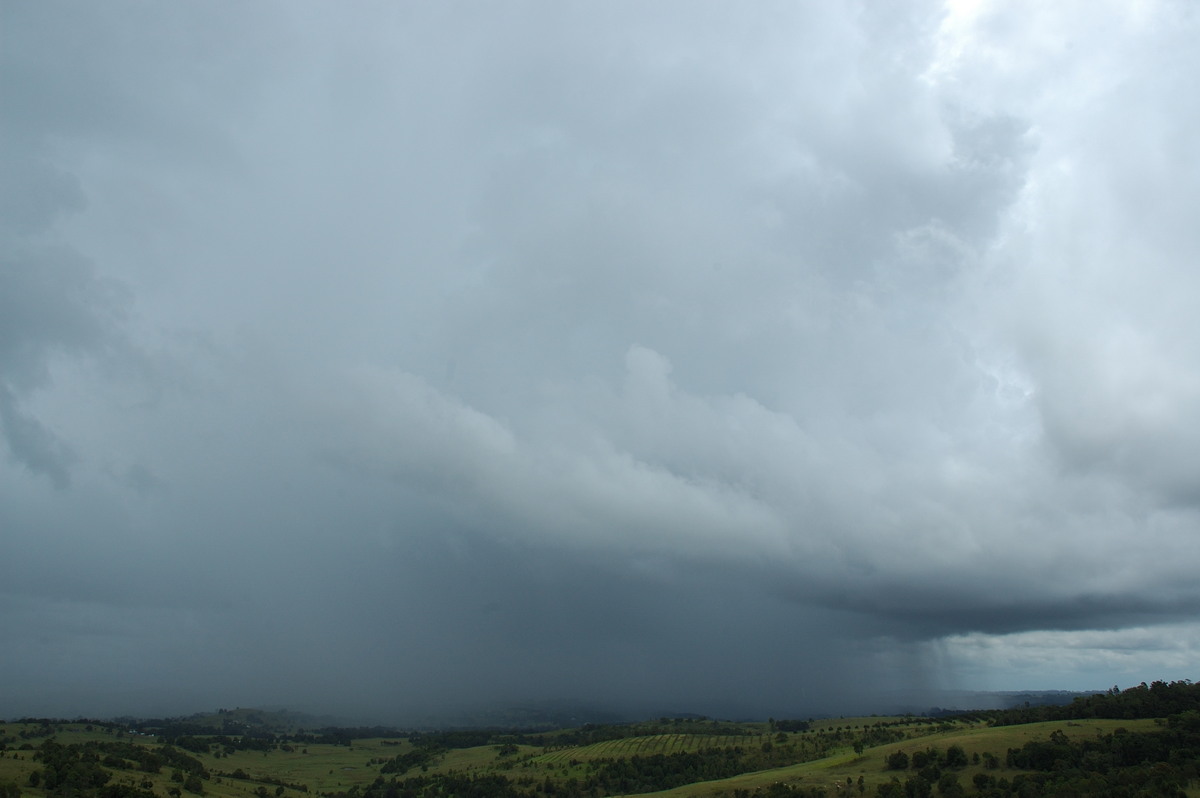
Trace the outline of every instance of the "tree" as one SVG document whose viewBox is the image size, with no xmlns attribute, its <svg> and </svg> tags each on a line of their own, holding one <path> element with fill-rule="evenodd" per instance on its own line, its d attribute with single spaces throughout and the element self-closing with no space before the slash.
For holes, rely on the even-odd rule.
<svg viewBox="0 0 1200 798">
<path fill-rule="evenodd" d="M 959 768 L 967 766 L 968 759 L 964 749 L 959 745 L 950 745 L 946 752 L 943 761 L 945 767 L 950 768 Z"/>
<path fill-rule="evenodd" d="M 929 798 L 932 793 L 932 784 L 922 776 L 918 775 L 905 780 L 904 787 L 907 798 Z"/>
<path fill-rule="evenodd" d="M 959 783 L 957 774 L 951 773 L 945 773 L 939 779 L 937 783 L 937 787 L 939 794 L 947 797 L 963 795 L 963 789 Z"/>
<path fill-rule="evenodd" d="M 923 769 L 932 762 L 936 762 L 937 758 L 937 752 L 933 749 L 928 749 L 921 751 L 917 751 L 912 755 L 911 760 L 912 767 L 917 770 Z"/>
<path fill-rule="evenodd" d="M 904 788 L 894 776 L 891 781 L 879 784 L 876 789 L 876 794 L 882 798 L 905 798 L 905 792 Z"/>
</svg>

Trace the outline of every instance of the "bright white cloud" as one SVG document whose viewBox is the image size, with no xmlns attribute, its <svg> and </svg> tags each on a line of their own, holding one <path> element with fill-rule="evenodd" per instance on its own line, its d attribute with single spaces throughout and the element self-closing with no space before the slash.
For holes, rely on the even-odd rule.
<svg viewBox="0 0 1200 798">
<path fill-rule="evenodd" d="M 1113 681 L 1123 688 L 1142 682 L 1193 679 L 1195 658 L 1200 646 L 1200 630 L 1194 622 L 1113 630 L 1059 631 L 1034 631 L 995 636 L 976 633 L 949 637 L 939 645 L 940 652 L 954 670 L 973 680 L 980 680 L 991 689 L 1013 690 L 1026 689 L 1056 689 L 1059 683 L 1046 678 L 1048 674 L 1066 676 L 1079 685 L 1091 684 L 1091 689 L 1107 689 Z"/>
</svg>

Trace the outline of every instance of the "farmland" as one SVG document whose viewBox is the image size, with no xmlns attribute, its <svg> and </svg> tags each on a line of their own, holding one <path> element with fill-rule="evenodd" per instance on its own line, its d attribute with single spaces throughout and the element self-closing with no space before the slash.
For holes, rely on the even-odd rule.
<svg viewBox="0 0 1200 798">
<path fill-rule="evenodd" d="M 1007 749 L 1050 734 L 1057 729 L 1077 735 L 1093 735 L 1121 727 L 1133 730 L 1153 728 L 1153 721 L 1092 720 L 1068 726 L 1066 721 L 994 728 L 976 722 L 934 723 L 921 719 L 880 721 L 876 718 L 851 718 L 823 729 L 773 734 L 763 731 L 765 724 L 746 724 L 743 735 L 680 733 L 639 734 L 583 745 L 553 745 L 495 744 L 443 750 L 424 766 L 403 775 L 476 777 L 502 773 L 518 784 L 564 787 L 585 782 L 600 766 L 622 761 L 663 759 L 689 753 L 701 758 L 714 751 L 737 751 L 748 772 L 679 787 L 662 794 L 674 796 L 714 796 L 764 788 L 777 784 L 830 788 L 862 778 L 868 791 L 890 778 L 884 762 L 892 751 L 961 745 L 969 755 L 996 752 L 1001 758 Z M 316 794 L 357 794 L 383 777 L 382 768 L 392 758 L 418 750 L 408 739 L 365 737 L 346 745 L 281 743 L 266 750 L 223 750 L 214 742 L 209 753 L 190 753 L 209 775 L 202 783 L 203 794 L 217 798 L 260 798 L 264 795 L 294 798 Z M 0 762 L 0 784 L 18 784 L 24 796 L 51 796 L 53 791 L 29 786 L 30 775 L 40 768 L 33 754 L 49 738 L 64 746 L 111 745 L 117 741 L 151 749 L 162 747 L 159 738 L 96 725 L 68 723 L 45 724 L 9 723 L 0 728 L 0 736 L 11 741 Z M 110 783 L 159 795 L 186 795 L 176 769 L 163 768 L 160 773 L 115 769 Z M 863 731 L 879 727 L 892 729 L 904 739 L 855 754 L 851 740 Z M 963 772 L 968 779 L 980 766 Z"/>
<path fill-rule="evenodd" d="M 1200 695 L 1189 683 L 1163 703 L 1163 695 L 1099 696 L 1065 713 L 1035 710 L 983 713 L 948 718 L 866 717 L 790 722 L 737 723 L 687 718 L 531 732 L 512 729 L 379 734 L 379 729 L 272 730 L 227 716 L 218 729 L 194 722 L 130 723 L 30 720 L 0 724 L 0 798 L 187 798 L 192 795 L 219 798 L 444 798 L 455 796 L 522 798 L 585 798 L 653 793 L 672 798 L 806 798 L 819 795 L 976 795 L 987 796 L 1077 794 L 1200 795 L 1191 785 L 1200 768 L 1200 714 L 1193 708 L 1164 717 L 1123 717 L 1147 710 L 1181 706 Z M 1126 794 L 1107 789 L 1122 779 L 1140 787 Z"/>
<path fill-rule="evenodd" d="M 738 768 L 761 769 L 815 759 L 848 746 L 854 730 L 869 728 L 880 720 L 865 717 L 823 730 L 771 734 L 766 724 L 739 724 L 736 734 L 685 730 L 704 725 L 689 721 L 679 724 L 685 731 L 664 734 L 653 723 L 609 730 L 624 736 L 582 744 L 562 743 L 580 734 L 549 734 L 536 736 L 538 744 L 524 743 L 519 735 L 496 734 L 495 740 L 519 740 L 456 748 L 426 745 L 426 740 L 397 737 L 359 738 L 345 744 L 309 742 L 273 742 L 260 749 L 222 744 L 223 735 L 199 736 L 205 750 L 187 752 L 209 777 L 202 782 L 204 795 L 249 798 L 266 793 L 281 796 L 346 792 L 367 787 L 385 774 L 387 763 L 421 751 L 431 752 L 417 766 L 396 775 L 478 775 L 501 772 L 522 781 L 536 780 L 543 785 L 584 779 L 599 766 L 621 761 L 694 755 L 700 758 L 714 751 L 737 752 Z M 93 747 L 99 752 L 121 743 L 159 750 L 166 740 L 157 736 L 99 724 L 56 722 L 52 723 L 10 723 L 0 727 L 0 735 L 9 747 L 0 760 L 0 783 L 18 784 L 26 795 L 50 794 L 29 786 L 30 775 L 40 768 L 33 755 L 49 739 L 63 746 Z M 181 791 L 176 769 L 153 773 L 143 768 L 132 772 L 116 768 L 111 782 L 166 795 Z M 897 733 L 909 738 L 924 737 L 931 727 L 926 721 L 892 721 Z"/>
</svg>

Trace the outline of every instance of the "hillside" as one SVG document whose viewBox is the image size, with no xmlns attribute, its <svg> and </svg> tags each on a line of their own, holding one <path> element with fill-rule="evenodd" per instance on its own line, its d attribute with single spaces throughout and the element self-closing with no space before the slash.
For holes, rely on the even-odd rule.
<svg viewBox="0 0 1200 798">
<path fill-rule="evenodd" d="M 738 724 L 690 717 L 629 724 L 592 725 L 534 733 L 510 729 L 378 734 L 376 729 L 308 729 L 298 725 L 286 732 L 265 731 L 267 723 L 291 720 L 286 714 L 272 718 L 242 710 L 176 720 L 140 724 L 87 721 L 24 720 L 0 725 L 0 796 L 40 798 L 185 798 L 186 794 L 216 798 L 448 798 L 452 796 L 510 796 L 514 798 L 599 798 L 606 795 L 725 796 L 736 798 L 835 795 L 1170 795 L 1198 795 L 1189 785 L 1200 771 L 1200 704 L 1194 684 L 1157 685 L 1075 701 L 1066 707 L 977 712 L 952 718 L 871 717 Z M 1161 716 L 1127 717 L 1137 708 L 1182 710 Z M 1032 711 L 1061 717 L 1021 719 Z"/>
</svg>

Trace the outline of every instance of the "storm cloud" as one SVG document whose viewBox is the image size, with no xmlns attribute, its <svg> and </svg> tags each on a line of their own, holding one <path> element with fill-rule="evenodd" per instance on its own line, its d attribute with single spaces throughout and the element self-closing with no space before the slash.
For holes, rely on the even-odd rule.
<svg viewBox="0 0 1200 798">
<path fill-rule="evenodd" d="M 176 4 L 10 3 L 1 7 L 0 300 L 0 715 L 188 712 L 220 706 L 278 704 L 396 721 L 536 700 L 579 700 L 624 710 L 738 715 L 870 709 L 876 692 L 917 687 L 1089 689 L 1148 679 L 1192 678 L 1200 604 L 1200 323 L 1197 319 L 1200 183 L 1197 12 L 1187 3 L 844 3 Z"/>
</svg>

